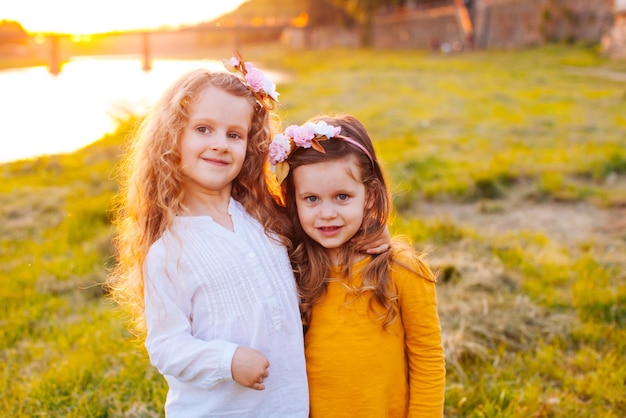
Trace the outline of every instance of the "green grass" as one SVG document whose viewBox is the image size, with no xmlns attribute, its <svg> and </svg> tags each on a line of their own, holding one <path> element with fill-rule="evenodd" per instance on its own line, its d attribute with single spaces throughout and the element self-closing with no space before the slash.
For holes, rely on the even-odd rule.
<svg viewBox="0 0 626 418">
<path fill-rule="evenodd" d="M 501 195 L 517 180 L 531 178 L 545 197 L 559 197 L 560 190 L 541 189 L 541 176 L 547 173 L 569 176 L 578 175 L 590 178 L 589 189 L 613 172 L 623 173 L 626 154 L 623 145 L 626 120 L 622 110 L 626 104 L 624 83 L 581 75 L 571 69 L 590 71 L 606 64 L 590 49 L 565 50 L 559 47 L 547 47 L 540 51 L 504 52 L 486 52 L 448 57 L 432 56 L 420 51 L 391 52 L 383 51 L 370 52 L 343 50 L 289 54 L 274 60 L 297 74 L 298 80 L 282 88 L 285 120 L 295 124 L 322 111 L 336 111 L 353 113 L 368 123 L 372 135 L 381 145 L 378 150 L 394 178 L 404 178 L 403 170 L 425 166 L 429 172 L 405 186 L 418 196 L 431 199 L 446 197 L 471 199 Z M 574 191 L 572 199 L 580 200 L 586 192 Z"/>
<path fill-rule="evenodd" d="M 418 208 L 424 203 L 456 206 L 478 204 L 482 214 L 501 214 L 510 209 L 510 201 L 559 205 L 586 204 L 605 210 L 620 210 L 626 203 L 622 180 L 626 174 L 626 84 L 596 76 L 597 70 L 626 71 L 624 63 L 606 61 L 590 48 L 555 46 L 519 52 L 488 51 L 454 56 L 434 56 L 418 51 L 373 51 L 359 50 L 293 51 L 273 46 L 241 50 L 249 60 L 284 73 L 279 111 L 285 126 L 325 112 L 352 112 L 366 124 L 387 171 L 398 211 L 391 230 L 406 235 L 428 252 L 440 273 L 439 298 L 447 362 L 446 417 L 480 417 L 625 416 L 626 346 L 626 236 L 611 245 L 591 239 L 582 243 L 562 243 L 546 233 L 521 229 L 490 234 L 455 223 L 450 217 L 421 218 Z M 132 128 L 132 120 L 121 124 L 117 132 L 77 152 L 0 165 L 0 338 L 0 410 L 6 417 L 57 416 L 69 417 L 161 416 L 167 388 L 163 379 L 149 364 L 145 351 L 125 329 L 124 317 L 102 296 L 101 286 L 111 262 L 110 199 L 117 190 L 113 172 L 127 132 Z"/>
</svg>

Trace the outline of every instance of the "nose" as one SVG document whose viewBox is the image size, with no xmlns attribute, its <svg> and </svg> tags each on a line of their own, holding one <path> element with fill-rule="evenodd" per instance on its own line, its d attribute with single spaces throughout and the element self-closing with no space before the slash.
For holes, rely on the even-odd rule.
<svg viewBox="0 0 626 418">
<path fill-rule="evenodd" d="M 337 213 L 334 204 L 331 202 L 322 202 L 321 206 L 320 207 L 320 218 L 325 219 L 331 219 L 335 217 L 336 217 Z"/>
<path fill-rule="evenodd" d="M 223 150 L 227 148 L 228 148 L 228 141 L 226 136 L 227 135 L 222 133 L 216 132 L 211 138 L 210 147 L 214 150 Z"/>
</svg>

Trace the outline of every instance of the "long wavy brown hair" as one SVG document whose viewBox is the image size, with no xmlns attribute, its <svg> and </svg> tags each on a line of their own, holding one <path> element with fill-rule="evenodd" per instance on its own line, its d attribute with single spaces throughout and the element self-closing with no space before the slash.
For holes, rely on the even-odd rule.
<svg viewBox="0 0 626 418">
<path fill-rule="evenodd" d="M 130 317 L 130 328 L 139 338 L 145 334 L 144 293 L 143 263 L 151 246 L 170 226 L 175 216 L 184 210 L 184 192 L 181 165 L 180 140 L 182 132 L 188 121 L 191 108 L 202 91 L 210 86 L 221 89 L 231 95 L 247 99 L 254 110 L 247 145 L 245 161 L 241 171 L 232 183 L 232 196 L 243 205 L 248 212 L 262 223 L 268 235 L 287 244 L 288 222 L 279 211 L 269 186 L 270 176 L 267 161 L 269 145 L 275 120 L 274 115 L 257 103 L 253 92 L 234 75 L 223 72 L 212 72 L 202 68 L 184 74 L 165 91 L 148 116 L 143 120 L 119 166 L 120 189 L 115 200 L 114 224 L 116 228 L 116 234 L 113 241 L 116 263 L 107 281 L 107 292 L 113 300 L 128 310 Z"/>
<path fill-rule="evenodd" d="M 371 154 L 372 161 L 362 150 L 346 141 L 336 138 L 320 142 L 326 152 L 322 153 L 311 148 L 297 148 L 288 156 L 290 171 L 282 185 L 286 210 L 293 225 L 293 237 L 294 247 L 290 248 L 290 255 L 300 294 L 303 323 L 306 328 L 310 323 L 312 306 L 325 294 L 332 267 L 331 260 L 322 246 L 306 235 L 298 219 L 293 178 L 292 172 L 299 166 L 349 158 L 356 162 L 367 194 L 367 202 L 362 225 L 353 238 L 341 247 L 339 264 L 345 277 L 352 277 L 352 266 L 356 260 L 363 257 L 363 250 L 369 248 L 385 234 L 391 210 L 391 199 L 387 183 L 376 156 L 372 141 L 363 124 L 352 115 L 337 115 L 312 118 L 310 122 L 326 121 L 329 125 L 341 127 L 341 134 L 358 142 Z M 350 290 L 353 297 L 364 295 L 369 298 L 369 310 L 380 317 L 382 325 L 385 329 L 397 316 L 395 305 L 397 296 L 390 278 L 390 270 L 400 252 L 404 250 L 411 250 L 406 243 L 393 239 L 392 250 L 372 257 L 360 272 L 363 278 L 362 286 Z"/>
</svg>

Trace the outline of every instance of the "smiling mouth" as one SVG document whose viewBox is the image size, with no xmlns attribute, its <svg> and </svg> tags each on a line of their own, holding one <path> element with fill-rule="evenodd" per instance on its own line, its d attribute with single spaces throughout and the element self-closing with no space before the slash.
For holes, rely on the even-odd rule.
<svg viewBox="0 0 626 418">
<path fill-rule="evenodd" d="M 332 235 L 339 231 L 342 228 L 339 226 L 326 226 L 324 227 L 318 227 L 317 229 L 323 234 L 328 235 Z"/>
<path fill-rule="evenodd" d="M 208 163 L 218 165 L 226 165 L 229 163 L 223 160 L 208 158 L 202 158 L 202 160 Z"/>
</svg>

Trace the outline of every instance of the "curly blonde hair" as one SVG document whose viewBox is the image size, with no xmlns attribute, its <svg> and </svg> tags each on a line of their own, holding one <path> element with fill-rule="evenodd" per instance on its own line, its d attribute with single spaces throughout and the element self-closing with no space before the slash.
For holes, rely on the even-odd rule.
<svg viewBox="0 0 626 418">
<path fill-rule="evenodd" d="M 116 262 L 107 281 L 108 294 L 113 300 L 126 309 L 130 315 L 130 328 L 138 338 L 145 335 L 144 292 L 143 264 L 151 246 L 170 226 L 175 216 L 184 210 L 184 181 L 180 168 L 181 163 L 180 138 L 189 118 L 190 109 L 202 91 L 209 87 L 218 88 L 236 97 L 246 98 L 254 110 L 247 145 L 245 163 L 232 185 L 232 197 L 241 203 L 247 211 L 263 225 L 268 235 L 287 244 L 287 222 L 281 217 L 276 198 L 271 192 L 271 179 L 267 162 L 268 148 L 271 139 L 274 115 L 257 103 L 254 93 L 237 77 L 228 73 L 199 69 L 184 74 L 165 91 L 148 116 L 144 119 L 119 166 L 120 189 L 115 200 L 114 224 L 117 229 L 113 242 Z"/>
</svg>

